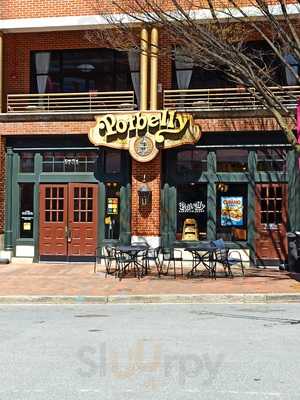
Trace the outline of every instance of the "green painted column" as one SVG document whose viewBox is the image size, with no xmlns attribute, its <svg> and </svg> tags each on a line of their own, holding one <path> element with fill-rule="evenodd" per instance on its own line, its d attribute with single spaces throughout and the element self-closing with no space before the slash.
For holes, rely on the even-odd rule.
<svg viewBox="0 0 300 400">
<path fill-rule="evenodd" d="M 131 238 L 131 185 L 129 182 L 126 186 L 122 186 L 120 190 L 120 240 L 122 244 L 130 244 Z"/>
<path fill-rule="evenodd" d="M 287 161 L 288 183 L 288 212 L 287 231 L 296 231 L 298 209 L 297 204 L 297 180 L 296 159 L 296 155 L 294 150 L 290 150 L 287 155 Z"/>
<path fill-rule="evenodd" d="M 39 204 L 40 182 L 40 176 L 42 172 L 42 155 L 39 153 L 35 153 L 34 160 L 34 173 L 35 177 L 34 192 L 34 219 L 33 236 L 35 249 L 34 254 L 34 262 L 38 262 L 39 260 L 39 208 Z"/>
<path fill-rule="evenodd" d="M 256 196 L 255 187 L 256 165 L 256 151 L 250 151 L 248 158 L 248 172 L 249 176 L 248 193 L 248 203 L 247 226 L 248 233 L 247 240 L 247 244 L 249 248 L 250 252 L 250 260 L 252 264 L 255 264 L 255 241 L 256 233 L 255 216 L 255 212 Z"/>
<path fill-rule="evenodd" d="M 5 223 L 5 234 L 4 238 L 5 242 L 5 250 L 13 250 L 13 153 L 12 148 L 7 148 L 6 159 L 6 182 L 5 205 L 6 214 Z"/>
<path fill-rule="evenodd" d="M 207 158 L 207 174 L 208 178 L 207 189 L 207 240 L 214 240 L 216 237 L 216 156 L 215 152 L 209 152 Z"/>
</svg>

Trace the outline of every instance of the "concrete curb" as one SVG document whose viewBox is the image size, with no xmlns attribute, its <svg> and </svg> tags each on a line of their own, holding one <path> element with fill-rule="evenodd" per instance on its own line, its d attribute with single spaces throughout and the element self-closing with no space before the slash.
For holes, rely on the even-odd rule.
<svg viewBox="0 0 300 400">
<path fill-rule="evenodd" d="M 7 304 L 151 304 L 203 304 L 216 304 L 221 303 L 225 304 L 258 303 L 300 303 L 300 293 L 277 293 L 255 294 L 247 293 L 245 294 L 169 294 L 161 295 L 157 294 L 149 295 L 122 295 L 100 296 L 48 296 L 34 295 L 28 296 L 24 295 L 16 296 L 0 296 L 0 305 Z"/>
</svg>

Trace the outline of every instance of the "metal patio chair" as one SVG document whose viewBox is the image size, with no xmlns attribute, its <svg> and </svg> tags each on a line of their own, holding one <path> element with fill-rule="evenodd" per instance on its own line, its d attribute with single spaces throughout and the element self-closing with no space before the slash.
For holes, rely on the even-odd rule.
<svg viewBox="0 0 300 400">
<path fill-rule="evenodd" d="M 115 249 L 111 246 L 101 246 L 96 248 L 95 256 L 94 273 L 98 272 L 97 271 L 97 265 L 99 264 L 101 265 L 103 260 L 105 267 L 105 277 L 107 277 L 107 275 L 111 275 L 115 273 L 116 265 L 115 260 Z M 112 264 L 115 263 L 115 267 L 113 270 L 112 268 Z"/>
<path fill-rule="evenodd" d="M 162 251 L 162 265 L 160 271 L 160 275 L 168 275 L 169 273 L 170 264 L 173 262 L 173 276 L 175 280 L 177 275 L 176 272 L 176 262 L 179 262 L 181 267 L 181 274 L 183 277 L 183 261 L 182 252 L 180 249 L 176 249 L 171 247 L 172 248 L 163 248 Z M 163 271 L 164 260 L 168 262 L 166 272 Z"/>
<path fill-rule="evenodd" d="M 216 260 L 214 261 L 218 262 L 223 265 L 224 270 L 226 276 L 233 277 L 233 272 L 232 274 L 231 266 L 238 264 L 240 264 L 243 276 L 244 276 L 244 266 L 241 255 L 237 250 L 230 250 L 226 249 L 224 240 L 223 239 L 219 239 L 211 242 L 212 245 L 216 247 L 216 253 L 215 251 Z M 237 257 L 233 257 L 232 254 L 237 254 L 238 256 Z"/>
<path fill-rule="evenodd" d="M 149 269 L 150 269 L 150 262 L 154 262 L 157 269 L 158 276 L 160 277 L 161 271 L 161 264 L 160 259 L 161 247 L 151 248 L 150 246 L 146 252 L 146 253 L 143 257 L 144 264 L 145 274 L 147 274 Z"/>
</svg>

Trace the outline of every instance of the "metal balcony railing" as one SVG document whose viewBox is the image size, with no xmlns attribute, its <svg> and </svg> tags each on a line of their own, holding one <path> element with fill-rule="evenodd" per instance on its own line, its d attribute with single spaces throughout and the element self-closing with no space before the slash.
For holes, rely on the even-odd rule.
<svg viewBox="0 0 300 400">
<path fill-rule="evenodd" d="M 29 113 L 63 113 L 67 114 L 82 113 L 100 113 L 115 112 L 124 110 L 129 111 L 133 110 L 137 107 L 134 103 L 134 91 L 106 92 L 95 92 L 69 93 L 56 93 L 34 94 L 9 94 L 7 97 L 7 112 L 10 113 L 20 114 Z"/>
<path fill-rule="evenodd" d="M 196 111 L 209 112 L 232 111 L 262 110 L 265 109 L 263 103 L 255 95 L 255 89 L 248 91 L 243 88 L 219 88 L 215 89 L 197 89 L 175 90 L 165 90 L 164 92 L 163 105 L 164 109 L 175 109 L 179 111 L 198 112 Z M 268 87 L 280 101 L 282 105 L 288 109 L 295 109 L 297 104 L 297 100 L 300 99 L 300 86 L 287 86 L 283 87 Z"/>
</svg>

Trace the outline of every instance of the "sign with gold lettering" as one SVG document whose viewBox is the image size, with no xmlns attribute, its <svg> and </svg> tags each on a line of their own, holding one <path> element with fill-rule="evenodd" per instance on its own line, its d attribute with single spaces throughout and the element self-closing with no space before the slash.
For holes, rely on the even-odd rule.
<svg viewBox="0 0 300 400">
<path fill-rule="evenodd" d="M 133 158 L 141 162 L 146 162 L 152 160 L 158 153 L 160 149 L 176 147 L 186 144 L 191 144 L 197 142 L 200 138 L 201 134 L 200 127 L 194 123 L 192 115 L 184 113 L 178 113 L 175 111 L 164 110 L 160 111 L 146 111 L 127 113 L 109 114 L 96 117 L 96 126 L 90 129 L 89 138 L 92 143 L 97 146 L 105 146 L 118 149 L 124 149 L 128 150 Z"/>
</svg>

